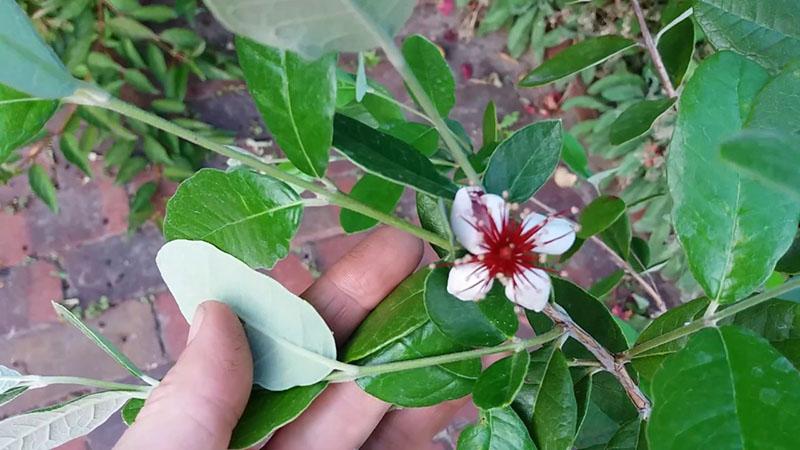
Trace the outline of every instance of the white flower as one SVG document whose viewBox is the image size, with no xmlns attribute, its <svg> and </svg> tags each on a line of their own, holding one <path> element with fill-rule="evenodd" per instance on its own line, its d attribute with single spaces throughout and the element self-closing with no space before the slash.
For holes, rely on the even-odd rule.
<svg viewBox="0 0 800 450">
<path fill-rule="evenodd" d="M 533 213 L 526 215 L 521 222 L 509 217 L 510 207 L 502 197 L 485 193 L 478 187 L 466 187 L 459 190 L 455 198 L 451 214 L 451 225 L 456 238 L 470 254 L 456 261 L 449 274 L 447 290 L 462 301 L 476 301 L 485 297 L 496 279 L 504 285 L 506 294 L 511 301 L 533 311 L 542 311 L 549 298 L 551 284 L 548 273 L 539 266 L 539 254 L 559 255 L 568 250 L 575 241 L 575 232 L 569 221 Z"/>
</svg>

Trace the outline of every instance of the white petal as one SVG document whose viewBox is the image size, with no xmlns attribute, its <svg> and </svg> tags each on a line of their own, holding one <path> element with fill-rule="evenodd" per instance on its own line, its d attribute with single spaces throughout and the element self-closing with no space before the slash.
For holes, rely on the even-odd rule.
<svg viewBox="0 0 800 450">
<path fill-rule="evenodd" d="M 488 278 L 488 271 L 478 263 L 466 263 L 455 265 L 449 272 L 447 288 L 448 292 L 463 301 L 477 301 L 483 299 L 491 288 L 493 284 L 493 279 Z"/>
<path fill-rule="evenodd" d="M 567 251 L 573 244 L 576 237 L 574 228 L 570 222 L 561 218 L 549 218 L 540 214 L 532 213 L 524 219 L 523 228 L 527 230 L 539 225 L 546 220 L 541 229 L 536 233 L 534 237 L 536 245 L 532 251 L 539 253 L 555 255 L 560 255 Z"/>
<path fill-rule="evenodd" d="M 506 295 L 511 301 L 525 308 L 538 312 L 542 311 L 549 299 L 551 287 L 551 282 L 548 274 L 544 271 L 537 269 L 530 269 L 525 272 L 525 277 L 516 276 L 516 286 L 509 280 L 505 283 L 506 287 L 505 289 Z"/>
<path fill-rule="evenodd" d="M 475 187 L 463 187 L 457 192 L 451 211 L 451 226 L 455 236 L 459 243 L 472 254 L 481 254 L 486 252 L 481 246 L 484 237 L 476 228 L 480 222 L 485 222 L 492 219 L 498 227 L 502 226 L 504 218 L 507 214 L 507 206 L 502 197 L 492 194 L 484 194 L 481 188 Z"/>
</svg>

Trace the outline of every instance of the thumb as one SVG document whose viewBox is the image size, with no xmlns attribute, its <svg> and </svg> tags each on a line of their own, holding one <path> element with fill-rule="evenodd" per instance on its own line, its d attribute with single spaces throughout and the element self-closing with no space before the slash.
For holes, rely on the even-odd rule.
<svg viewBox="0 0 800 450">
<path fill-rule="evenodd" d="M 116 446 L 115 450 L 131 450 L 144 448 L 210 450 L 226 449 L 233 429 L 242 413 L 247 402 L 252 384 L 253 363 L 245 333 L 236 315 L 225 304 L 209 301 L 201 305 L 195 314 L 187 347 L 175 365 L 149 397 L 133 425 L 123 436 Z"/>
</svg>

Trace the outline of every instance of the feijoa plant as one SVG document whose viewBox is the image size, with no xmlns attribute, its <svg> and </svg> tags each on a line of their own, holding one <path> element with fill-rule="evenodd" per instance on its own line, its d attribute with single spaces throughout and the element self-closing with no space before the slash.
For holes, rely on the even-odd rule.
<svg viewBox="0 0 800 450">
<path fill-rule="evenodd" d="M 501 139 L 493 103 L 484 115 L 483 141 L 478 149 L 448 116 L 455 103 L 454 78 L 438 47 L 420 35 L 410 36 L 398 48 L 394 38 L 416 4 L 413 0 L 297 0 L 290 3 L 271 0 L 206 0 L 207 7 L 235 34 L 238 60 L 253 98 L 290 164 L 276 164 L 125 102 L 94 83 L 76 79 L 37 34 L 16 1 L 0 0 L 0 78 L 6 97 L 0 107 L 2 149 L 6 154 L 31 139 L 60 103 L 93 108 L 111 117 L 131 119 L 237 162 L 229 170 L 201 169 L 183 182 L 168 205 L 163 230 L 168 241 L 155 261 L 188 321 L 202 300 L 223 299 L 245 322 L 256 362 L 251 402 L 232 438 L 230 448 L 250 448 L 301 414 L 330 383 L 354 381 L 369 394 L 400 407 L 424 407 L 471 394 L 481 419 L 461 432 L 458 449 L 684 448 L 795 449 L 800 412 L 798 269 L 797 233 L 800 214 L 800 168 L 797 164 L 800 102 L 800 18 L 798 1 L 702 0 L 678 2 L 680 10 L 653 39 L 638 0 L 630 3 L 643 40 L 613 35 L 589 37 L 540 65 L 520 81 L 521 88 L 545 85 L 631 52 L 646 53 L 660 88 L 633 102 L 611 124 L 610 145 L 619 145 L 642 136 L 663 113 L 677 114 L 666 160 L 671 219 L 689 269 L 706 296 L 665 312 L 648 274 L 653 270 L 644 241 L 631 236 L 630 205 L 619 197 L 599 196 L 573 222 L 532 197 L 562 160 L 579 161 L 582 150 L 556 120 L 533 123 Z M 402 229 L 432 244 L 442 261 L 411 275 L 371 313 L 339 354 L 330 331 L 315 309 L 255 269 L 268 268 L 287 255 L 307 204 L 341 206 L 343 229 L 357 233 L 381 223 Z M 146 375 L 106 340 L 58 304 L 55 309 L 143 383 L 138 385 L 71 377 L 24 375 L 0 365 L 0 404 L 48 384 L 77 384 L 102 390 L 65 404 L 0 421 L 0 448 L 51 448 L 90 431 L 119 409 L 130 424 L 157 381 Z M 621 270 L 588 292 L 559 275 L 552 255 L 573 254 L 588 239 L 608 249 Z M 401 103 L 360 69 L 353 75 L 337 69 L 337 54 L 381 49 L 403 79 L 414 105 Z M 654 320 L 640 333 L 615 317 L 597 297 L 612 289 L 626 275 L 653 301 Z M 669 46 L 695 46 L 694 38 L 663 40 L 673 29 L 697 23 L 717 50 L 685 77 L 687 64 L 664 57 L 693 52 Z M 365 171 L 350 195 L 340 192 L 324 177 L 333 149 Z M 415 190 L 420 226 L 391 214 L 405 189 Z M 34 165 L 32 185 L 45 198 L 53 194 Z M 517 338 L 521 311 L 535 332 L 534 338 Z M 481 356 L 504 356 L 483 371 Z M 60 421 L 66 414 L 87 419 L 67 422 Z"/>
</svg>

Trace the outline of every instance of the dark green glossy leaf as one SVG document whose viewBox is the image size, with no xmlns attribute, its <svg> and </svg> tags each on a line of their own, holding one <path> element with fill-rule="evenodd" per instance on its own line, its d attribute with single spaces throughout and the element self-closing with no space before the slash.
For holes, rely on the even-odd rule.
<svg viewBox="0 0 800 450">
<path fill-rule="evenodd" d="M 432 271 L 428 277 L 425 288 L 425 306 L 431 321 L 439 328 L 442 333 L 462 345 L 476 347 L 497 345 L 511 337 L 516 333 L 518 326 L 518 320 L 512 303 L 507 300 L 503 290 L 499 285 L 494 287 L 484 299 L 476 302 L 460 300 L 447 291 L 447 284 L 449 268 L 441 267 Z"/>
<path fill-rule="evenodd" d="M 227 172 L 211 169 L 203 169 L 181 184 L 176 193 L 168 203 L 163 227 L 166 240 L 185 239 L 206 241 L 255 268 L 270 267 L 288 254 L 290 242 L 299 226 L 303 210 L 302 201 L 293 190 L 281 182 L 248 170 L 238 170 Z"/>
<path fill-rule="evenodd" d="M 379 126 L 377 125 L 387 126 L 405 122 L 405 116 L 398 102 L 394 100 L 391 93 L 385 87 L 373 80 L 367 80 L 369 89 L 360 103 L 356 101 L 356 76 L 337 68 L 337 112 L 341 113 L 368 123 L 374 119 L 375 123 L 370 125 Z"/>
<path fill-rule="evenodd" d="M 619 145 L 637 138 L 643 135 L 649 131 L 656 120 L 663 114 L 675 103 L 676 99 L 672 98 L 652 100 L 646 100 L 636 103 L 625 110 L 614 122 L 611 126 L 610 133 L 610 142 L 615 145 Z"/>
<path fill-rule="evenodd" d="M 549 120 L 535 123 L 522 128 L 500 143 L 489 160 L 484 179 L 486 191 L 500 195 L 507 191 L 511 202 L 525 202 L 546 182 L 559 162 L 563 145 L 562 138 L 562 126 L 560 121 Z"/>
<path fill-rule="evenodd" d="M 773 300 L 751 308 L 737 314 L 734 319 L 733 324 L 749 329 L 768 340 L 772 346 L 780 352 L 798 368 L 800 368 L 800 304 L 792 301 L 782 300 Z"/>
<path fill-rule="evenodd" d="M 145 404 L 145 400 L 143 399 L 134 398 L 127 401 L 120 411 L 121 417 L 123 421 L 127 426 L 131 426 L 135 421 L 138 415 Z"/>
<path fill-rule="evenodd" d="M 234 449 L 244 449 L 251 448 L 263 442 L 277 430 L 297 418 L 326 387 L 327 383 L 322 382 L 308 386 L 302 386 L 279 392 L 273 392 L 254 386 L 244 411 L 233 431 L 229 448 Z"/>
<path fill-rule="evenodd" d="M 584 208 L 580 216 L 578 221 L 580 228 L 577 233 L 577 237 L 587 239 L 607 229 L 613 224 L 625 213 L 626 205 L 622 199 L 614 196 L 602 196 L 597 198 Z"/>
<path fill-rule="evenodd" d="M 590 178 L 592 174 L 589 168 L 589 164 L 586 151 L 582 144 L 570 133 L 564 133 L 563 140 L 562 158 L 564 163 L 574 172 L 578 175 L 586 179 Z"/>
<path fill-rule="evenodd" d="M 631 250 L 628 259 L 631 265 L 637 272 L 641 272 L 647 269 L 650 265 L 651 253 L 650 247 L 647 241 L 641 238 L 635 236 L 632 237 L 630 246 Z"/>
<path fill-rule="evenodd" d="M 383 39 L 391 39 L 402 27 L 411 14 L 416 3 L 412 0 L 389 0 L 378 2 L 370 0 L 294 0 L 288 3 L 282 0 L 209 0 L 204 3 L 224 26 L 236 34 L 246 36 L 264 44 L 297 52 L 309 58 L 316 58 L 327 52 L 358 52 L 381 46 Z"/>
<path fill-rule="evenodd" d="M 456 185 L 439 173 L 430 161 L 407 143 L 401 140 L 366 125 L 349 117 L 337 114 L 334 120 L 335 125 L 334 146 L 364 170 L 387 179 L 439 197 L 453 198 L 457 189 Z"/>
<path fill-rule="evenodd" d="M 577 423 L 577 404 L 573 389 L 572 380 L 565 356 L 553 345 L 548 345 L 532 353 L 529 369 L 521 389 L 513 402 L 513 407 L 527 426 L 539 449 L 546 450 L 562 450 L 571 448 L 575 435 Z"/>
<path fill-rule="evenodd" d="M 58 105 L 57 101 L 41 100 L 35 100 L 11 88 L 0 84 L 0 163 L 4 162 L 11 154 L 15 150 L 36 136 L 55 112 Z"/>
<path fill-rule="evenodd" d="M 434 128 L 424 124 L 412 122 L 396 122 L 380 128 L 385 132 L 411 145 L 424 155 L 429 157 L 434 155 L 438 150 L 439 139 L 440 137 L 438 131 Z"/>
<path fill-rule="evenodd" d="M 262 116 L 278 144 L 293 164 L 304 173 L 317 177 L 323 176 L 328 163 L 328 152 L 332 142 L 333 130 L 333 118 L 336 100 L 336 56 L 331 54 L 314 61 L 308 61 L 293 53 L 264 46 L 244 38 L 237 38 L 236 43 L 237 52 L 249 89 Z"/>
<path fill-rule="evenodd" d="M 605 347 L 612 352 L 620 352 L 626 350 L 628 346 L 624 335 L 618 324 L 614 320 L 610 312 L 602 302 L 578 286 L 566 280 L 551 276 L 555 300 L 572 318 L 579 325 L 598 340 Z M 544 315 L 526 309 L 526 314 L 530 323 L 537 333 L 542 333 L 552 328 L 552 322 Z M 593 358 L 590 352 L 577 342 L 570 338 L 562 348 L 566 356 L 574 358 Z"/>
<path fill-rule="evenodd" d="M 447 400 L 459 398 L 469 394 L 481 371 L 480 359 L 473 359 L 458 362 L 390 373 L 357 379 L 357 384 L 368 393 L 386 402 L 405 407 L 423 407 L 437 404 Z M 425 322 L 422 326 L 375 353 L 356 363 L 360 365 L 373 365 L 439 355 L 463 350 L 463 348 L 442 334 L 432 322 Z"/>
<path fill-rule="evenodd" d="M 44 168 L 37 164 L 33 164 L 28 171 L 28 178 L 31 189 L 36 196 L 44 202 L 52 212 L 57 214 L 59 211 L 59 207 L 56 189 L 50 176 Z"/>
<path fill-rule="evenodd" d="M 719 50 L 733 50 L 740 54 L 749 56 L 764 65 L 774 68 L 781 68 L 788 62 L 800 56 L 800 15 L 795 0 L 774 0 L 767 2 L 756 0 L 696 0 L 694 6 L 694 16 L 703 29 L 710 42 Z"/>
<path fill-rule="evenodd" d="M 768 81 L 755 98 L 746 122 L 747 128 L 776 130 L 795 135 L 800 134 L 800 102 L 791 101 L 800 94 L 800 60 L 788 65 L 779 73 Z"/>
<path fill-rule="evenodd" d="M 647 432 L 652 450 L 683 448 L 706 448 L 710 441 L 716 448 L 735 449 L 793 449 L 797 443 L 796 425 L 800 419 L 800 374 L 787 359 L 770 346 L 767 341 L 737 327 L 726 326 L 719 328 L 707 328 L 693 335 L 684 349 L 667 359 L 653 380 L 653 394 L 654 406 Z M 702 399 L 697 398 L 697 392 L 703 392 Z"/>
<path fill-rule="evenodd" d="M 499 408 L 486 411 L 481 411 L 478 423 L 467 426 L 460 434 L 457 445 L 457 450 L 537 450 L 524 424 L 511 408 Z"/>
<path fill-rule="evenodd" d="M 681 96 L 678 119 L 668 157 L 669 187 L 673 202 L 673 220 L 677 235 L 687 255 L 688 264 L 694 277 L 710 298 L 730 303 L 742 298 L 761 285 L 772 272 L 777 261 L 787 249 L 797 230 L 797 220 L 800 215 L 800 202 L 765 186 L 759 181 L 739 174 L 724 163 L 719 153 L 720 144 L 746 126 L 751 116 L 759 127 L 781 128 L 798 120 L 790 114 L 783 117 L 774 109 L 785 100 L 785 96 L 800 95 L 800 91 L 783 91 L 778 99 L 775 90 L 762 91 L 768 83 L 768 74 L 758 65 L 734 53 L 722 52 L 709 58 L 698 68 Z M 753 105 L 758 105 L 759 115 L 754 115 Z"/>
<path fill-rule="evenodd" d="M 427 195 L 427 194 L 416 192 L 416 206 L 421 226 L 425 229 L 431 231 L 444 238 L 451 243 L 449 248 L 442 248 L 437 246 L 433 246 L 434 251 L 442 258 L 448 257 L 454 250 L 453 242 L 454 238 L 450 225 L 450 221 L 445 208 L 443 199 Z"/>
<path fill-rule="evenodd" d="M 455 81 L 449 66 L 438 46 L 422 36 L 417 34 L 407 37 L 403 43 L 402 52 L 407 64 L 442 117 L 447 117 L 456 102 L 455 91 Z"/>
<path fill-rule="evenodd" d="M 630 249 L 632 236 L 632 232 L 629 218 L 627 214 L 622 214 L 612 225 L 600 233 L 599 237 L 624 259 L 628 259 L 630 253 Z"/>
<path fill-rule="evenodd" d="M 346 347 L 343 358 L 345 363 L 364 358 L 382 349 L 414 331 L 429 320 L 425 310 L 424 297 L 425 281 L 429 275 L 429 270 L 421 270 L 408 278 L 391 292 L 367 317 L 361 324 L 350 339 Z"/>
<path fill-rule="evenodd" d="M 616 288 L 622 280 L 625 274 L 624 270 L 618 269 L 608 276 L 596 282 L 589 290 L 590 294 L 598 298 L 605 296 Z"/>
<path fill-rule="evenodd" d="M 609 373 L 603 371 L 583 378 L 581 382 L 588 378 L 591 383 L 591 388 L 589 392 L 589 400 L 586 406 L 585 417 L 580 425 L 575 442 L 575 447 L 579 449 L 587 449 L 596 446 L 601 449 L 609 442 L 622 426 L 638 417 L 638 412 L 631 402 L 626 393 L 615 377 Z"/>
<path fill-rule="evenodd" d="M 587 39 L 567 48 L 542 64 L 527 75 L 519 84 L 523 87 L 537 87 L 563 78 L 600 63 L 636 45 L 634 41 L 619 36 L 610 35 Z"/>
<path fill-rule="evenodd" d="M 485 108 L 482 123 L 482 131 L 483 147 L 498 141 L 498 123 L 496 107 L 494 101 L 490 100 Z"/>
<path fill-rule="evenodd" d="M 27 15 L 16 1 L 1 1 L 0 6 L 0 67 L 0 83 L 33 97 L 54 99 L 66 97 L 74 93 L 80 83 L 73 78 L 55 54 L 42 39 L 32 25 Z"/>
<path fill-rule="evenodd" d="M 384 213 L 390 213 L 394 211 L 404 191 L 404 187 L 374 175 L 366 174 L 353 186 L 349 196 L 353 199 Z M 343 208 L 340 213 L 340 223 L 345 232 L 354 233 L 367 230 L 378 224 L 378 220 L 363 215 Z"/>
<path fill-rule="evenodd" d="M 646 423 L 637 418 L 623 425 L 611 438 L 605 448 L 605 450 L 645 450 L 649 448 L 646 438 L 645 427 Z"/>
<path fill-rule="evenodd" d="M 657 48 L 661 56 L 670 79 L 675 87 L 680 85 L 688 68 L 693 56 L 695 45 L 695 26 L 691 18 L 686 18 L 665 33 L 661 37 L 658 43 Z"/>
<path fill-rule="evenodd" d="M 758 131 L 745 131 L 722 143 L 721 150 L 721 157 L 735 166 L 737 170 L 786 193 L 800 199 L 800 138 L 794 136 L 787 133 L 772 131 L 756 130 Z"/>
<path fill-rule="evenodd" d="M 530 355 L 525 351 L 520 351 L 495 362 L 484 371 L 477 380 L 473 392 L 473 402 L 479 408 L 485 410 L 510 406 L 522 387 L 527 373 L 530 361 Z"/>
<path fill-rule="evenodd" d="M 794 238 L 794 240 L 788 251 L 781 257 L 776 266 L 776 271 L 792 274 L 800 273 L 800 236 Z"/>
</svg>

